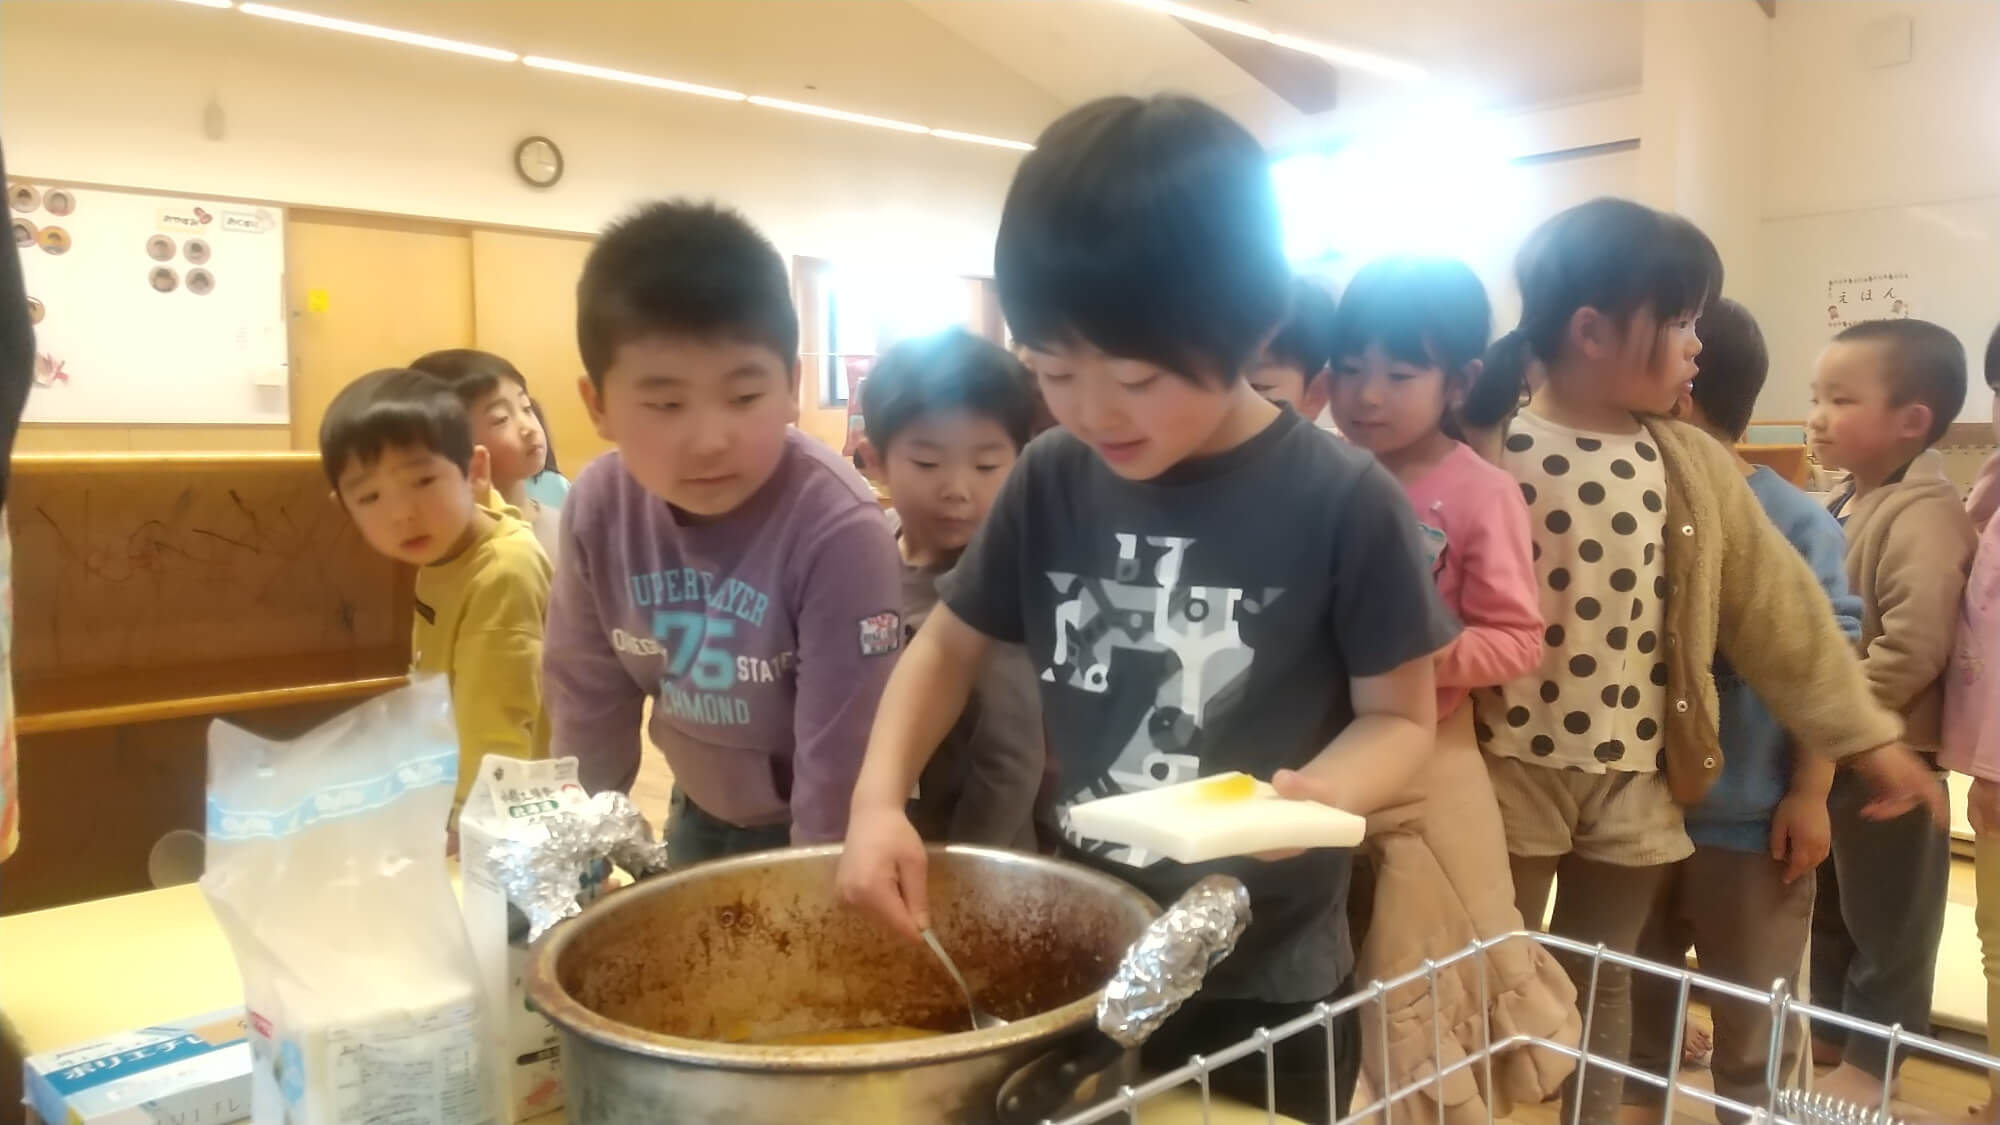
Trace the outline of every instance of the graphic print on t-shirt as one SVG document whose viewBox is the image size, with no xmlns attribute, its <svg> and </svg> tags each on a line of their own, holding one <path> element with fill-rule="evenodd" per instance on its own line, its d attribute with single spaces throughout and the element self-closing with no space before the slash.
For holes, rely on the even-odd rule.
<svg viewBox="0 0 2000 1125">
<path fill-rule="evenodd" d="M 613 632 L 613 646 L 622 652 L 660 657 L 661 677 L 657 704 L 680 722 L 712 727 L 740 727 L 752 723 L 757 685 L 784 683 L 793 673 L 796 659 L 794 651 L 767 652 L 771 639 L 765 628 L 771 598 L 740 579 L 694 568 L 674 568 L 631 575 L 629 582 L 633 605 L 650 615 L 651 637 L 634 637 L 620 629 Z"/>
<path fill-rule="evenodd" d="M 1104 696 L 1113 737 L 1104 744 L 1111 761 L 1081 772 L 1093 783 L 1060 799 L 1061 806 L 1174 784 L 1198 777 L 1205 732 L 1214 716 L 1239 699 L 1255 655 L 1242 637 L 1241 616 L 1262 613 L 1282 596 L 1278 588 L 1251 592 L 1231 587 L 1182 585 L 1179 578 L 1193 538 L 1116 534 L 1115 575 L 1108 579 L 1052 571 L 1046 575 L 1056 591 L 1054 645 L 1049 664 L 1040 669 L 1041 680 Z M 1084 840 L 1071 833 L 1071 841 L 1094 856 L 1141 868 L 1158 860 L 1141 850 Z"/>
</svg>

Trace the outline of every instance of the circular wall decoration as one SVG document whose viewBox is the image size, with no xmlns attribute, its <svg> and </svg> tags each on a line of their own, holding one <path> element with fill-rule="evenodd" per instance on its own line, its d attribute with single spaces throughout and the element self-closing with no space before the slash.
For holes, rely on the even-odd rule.
<svg viewBox="0 0 2000 1125">
<path fill-rule="evenodd" d="M 31 325 L 39 325 L 43 319 L 45 314 L 45 307 L 40 299 L 31 296 L 27 299 L 27 303 Z"/>
<path fill-rule="evenodd" d="M 205 296 L 213 291 L 215 284 L 213 276 L 209 271 L 199 268 L 188 271 L 185 281 L 189 292 L 198 296 Z"/>
<path fill-rule="evenodd" d="M 514 164 L 518 175 L 530 186 L 540 189 L 552 187 L 562 178 L 565 166 L 561 151 L 551 139 L 539 136 L 531 136 L 521 141 L 514 151 Z"/>
<path fill-rule="evenodd" d="M 64 188 L 49 189 L 43 196 L 43 204 L 50 214 L 59 217 L 67 216 L 75 210 L 75 200 L 73 194 Z"/>
<path fill-rule="evenodd" d="M 71 237 L 63 227 L 50 226 L 41 228 L 36 237 L 39 244 L 44 251 L 52 255 L 60 255 L 66 253 L 72 245 Z"/>
<path fill-rule="evenodd" d="M 39 192 L 35 187 L 25 184 L 17 184 L 9 186 L 8 197 L 10 206 L 16 211 L 25 213 L 33 211 L 39 207 L 41 201 Z"/>
<path fill-rule="evenodd" d="M 169 236 L 155 234 L 147 240 L 146 247 L 148 256 L 155 261 L 163 262 L 171 260 L 177 251 L 174 241 Z"/>
<path fill-rule="evenodd" d="M 12 220 L 12 231 L 15 244 L 18 248 L 30 248 L 38 244 L 38 228 L 33 222 L 27 219 L 17 217 Z"/>
<path fill-rule="evenodd" d="M 152 288 L 161 293 L 170 293 L 178 286 L 179 280 L 175 271 L 168 267 L 160 266 L 153 269 L 148 276 Z"/>
<path fill-rule="evenodd" d="M 196 265 L 201 265 L 207 263 L 212 255 L 208 242 L 198 238 L 188 239 L 183 245 L 181 250 L 189 263 Z"/>
</svg>

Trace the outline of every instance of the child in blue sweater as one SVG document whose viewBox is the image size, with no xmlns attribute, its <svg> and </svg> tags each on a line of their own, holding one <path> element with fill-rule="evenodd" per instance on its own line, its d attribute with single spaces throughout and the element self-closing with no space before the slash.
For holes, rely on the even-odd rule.
<svg viewBox="0 0 2000 1125">
<path fill-rule="evenodd" d="M 1686 830 L 1697 849 L 1664 879 L 1636 953 L 1663 964 L 1683 964 L 1690 946 L 1697 951 L 1704 973 L 1758 989 L 1798 977 L 1810 928 L 1815 881 L 1811 876 L 1830 849 L 1827 797 L 1835 767 L 1819 755 L 1798 750 L 1763 703 L 1725 664 L 1717 661 L 1723 772 L 1702 803 L 1686 812 Z M 1696 378 L 1679 407 L 1681 416 L 1731 446 L 1745 433 L 1769 366 L 1765 344 L 1754 318 L 1734 301 L 1716 300 L 1701 316 L 1696 331 L 1703 344 Z M 1742 463 L 1749 485 L 1773 523 L 1812 566 L 1849 638 L 1859 637 L 1861 605 L 1845 581 L 1843 529 L 1824 509 L 1769 468 Z M 1772 1018 L 1769 1007 L 1711 997 L 1715 1022 L 1713 1072 L 1717 1093 L 1752 1106 L 1764 1105 Z M 1664 1076 L 1670 1052 L 1682 1046 L 1671 1039 L 1679 989 L 1656 975 L 1635 978 L 1632 1064 Z M 1793 1074 L 1804 1042 L 1799 1028 L 1791 1028 L 1785 1037 L 1778 1075 Z M 1657 1107 L 1663 1092 L 1643 1083 L 1627 1082 L 1626 1102 Z M 1743 1115 L 1724 1113 L 1724 1123 L 1741 1120 Z"/>
</svg>

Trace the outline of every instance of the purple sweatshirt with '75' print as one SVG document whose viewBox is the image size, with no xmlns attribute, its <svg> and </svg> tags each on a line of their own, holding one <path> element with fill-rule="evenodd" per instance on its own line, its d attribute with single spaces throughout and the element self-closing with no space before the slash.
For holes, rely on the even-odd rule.
<svg viewBox="0 0 2000 1125">
<path fill-rule="evenodd" d="M 689 522 L 633 480 L 614 451 L 581 471 L 562 509 L 562 546 L 551 597 L 544 647 L 544 679 L 554 755 L 578 757 L 586 788 L 629 790 L 639 772 L 642 703 L 653 698 L 650 735 L 666 756 L 678 787 L 702 810 L 741 827 L 791 823 L 795 843 L 838 841 L 845 833 L 849 801 L 878 700 L 903 640 L 899 556 L 886 520 L 865 482 L 831 448 L 794 429 L 772 478 L 739 509 L 717 520 Z"/>
</svg>

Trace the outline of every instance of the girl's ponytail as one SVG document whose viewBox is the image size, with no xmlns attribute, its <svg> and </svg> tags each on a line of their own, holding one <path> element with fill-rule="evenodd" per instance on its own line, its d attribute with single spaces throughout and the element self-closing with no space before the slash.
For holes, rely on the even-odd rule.
<svg viewBox="0 0 2000 1125">
<path fill-rule="evenodd" d="M 1483 356 L 1479 373 L 1473 381 L 1459 410 L 1459 418 L 1466 428 L 1482 430 L 1500 426 L 1521 406 L 1527 387 L 1527 369 L 1531 359 L 1528 337 L 1517 328 L 1501 336 L 1489 346 Z"/>
</svg>

